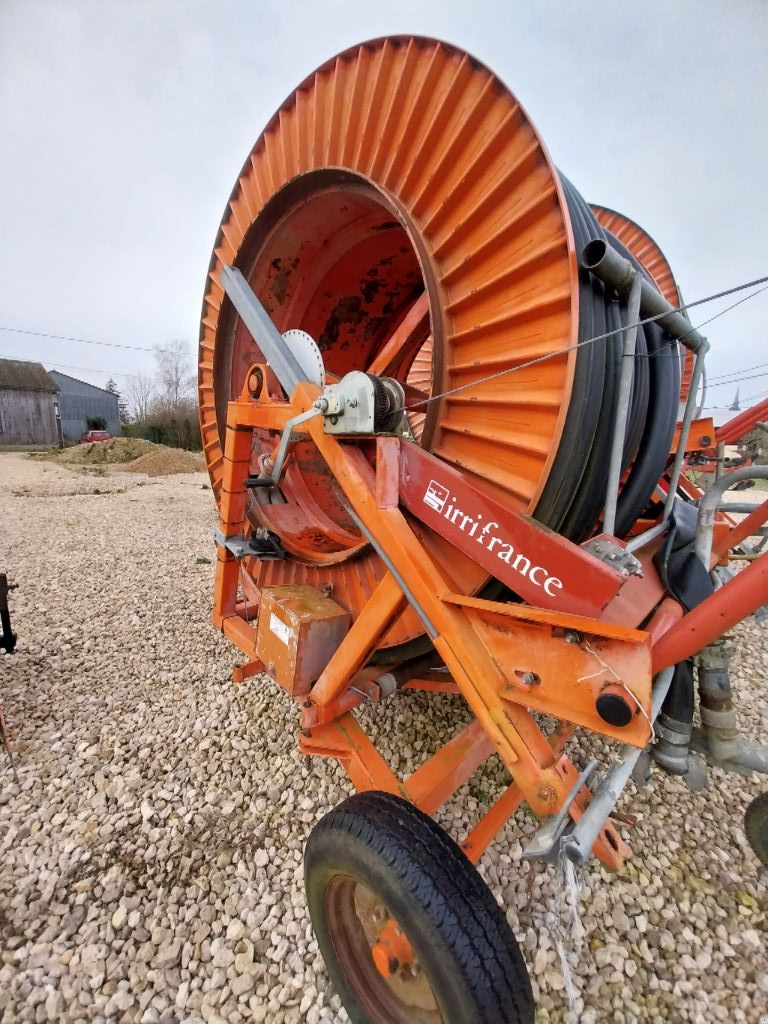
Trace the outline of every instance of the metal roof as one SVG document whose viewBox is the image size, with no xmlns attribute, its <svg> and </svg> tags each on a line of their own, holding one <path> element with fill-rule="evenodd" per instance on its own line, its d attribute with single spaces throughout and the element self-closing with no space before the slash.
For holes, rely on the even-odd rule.
<svg viewBox="0 0 768 1024">
<path fill-rule="evenodd" d="M 55 393 L 59 391 L 57 384 L 45 369 L 41 363 L 18 360 L 0 359 L 0 389 L 25 390 L 41 391 Z"/>
</svg>

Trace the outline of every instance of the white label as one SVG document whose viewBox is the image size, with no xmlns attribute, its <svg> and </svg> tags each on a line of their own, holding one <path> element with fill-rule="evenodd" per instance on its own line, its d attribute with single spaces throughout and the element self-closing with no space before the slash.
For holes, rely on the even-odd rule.
<svg viewBox="0 0 768 1024">
<path fill-rule="evenodd" d="M 289 645 L 293 634 L 291 628 L 282 621 L 273 613 L 270 614 L 270 629 L 284 644 Z"/>
<path fill-rule="evenodd" d="M 431 479 L 424 496 L 423 502 L 437 512 L 441 514 L 448 498 L 448 489 Z"/>
</svg>

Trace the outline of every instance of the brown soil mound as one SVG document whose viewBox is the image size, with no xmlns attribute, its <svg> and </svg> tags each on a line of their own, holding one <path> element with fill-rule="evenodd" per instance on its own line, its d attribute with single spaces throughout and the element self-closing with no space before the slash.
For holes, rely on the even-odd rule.
<svg viewBox="0 0 768 1024">
<path fill-rule="evenodd" d="M 66 464 L 89 465 L 112 464 L 120 464 L 132 462 L 138 458 L 156 450 L 159 446 L 140 438 L 117 437 L 105 442 L 96 442 L 78 445 L 51 453 L 56 460 Z"/>
<path fill-rule="evenodd" d="M 122 468 L 128 472 L 144 473 L 152 477 L 183 473 L 193 473 L 205 470 L 205 464 L 202 453 L 170 448 L 159 446 L 153 446 L 154 450 L 139 457 Z"/>
</svg>

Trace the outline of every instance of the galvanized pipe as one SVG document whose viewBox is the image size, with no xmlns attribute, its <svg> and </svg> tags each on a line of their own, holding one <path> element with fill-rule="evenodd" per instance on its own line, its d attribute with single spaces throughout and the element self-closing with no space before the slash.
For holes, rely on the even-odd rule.
<svg viewBox="0 0 768 1024">
<path fill-rule="evenodd" d="M 627 305 L 627 327 L 624 334 L 621 370 L 617 403 L 617 411 L 610 456 L 604 516 L 603 532 L 610 535 L 614 533 L 626 429 L 631 402 L 635 355 L 641 299 L 641 275 L 633 273 Z"/>
<path fill-rule="evenodd" d="M 676 496 L 676 492 L 685 458 L 690 429 L 696 409 L 696 395 L 704 370 L 704 359 L 709 347 L 708 342 L 702 338 L 702 344 L 695 350 L 692 376 L 681 426 L 680 437 L 670 477 L 669 488 L 665 502 L 663 516 L 664 520 L 668 519 L 673 509 Z"/>
<path fill-rule="evenodd" d="M 640 314 L 642 318 L 652 317 L 662 326 L 664 330 L 694 352 L 694 363 L 691 383 L 685 407 L 678 447 L 673 465 L 668 492 L 664 508 L 664 520 L 668 519 L 673 507 L 678 483 L 681 475 L 690 428 L 697 406 L 696 396 L 704 371 L 704 358 L 709 348 L 709 343 L 658 291 L 633 264 L 622 256 L 604 239 L 593 239 L 583 248 L 581 265 L 621 295 L 629 294 L 636 280 L 640 281 Z"/>
<path fill-rule="evenodd" d="M 709 346 L 706 338 L 699 333 L 682 314 L 673 307 L 641 273 L 641 296 L 640 311 L 643 318 L 654 317 L 666 332 L 694 351 L 707 350 Z M 628 294 L 636 271 L 633 265 L 623 257 L 604 239 L 594 239 L 583 248 L 581 261 L 582 266 L 621 294 Z M 692 382 L 691 391 L 695 391 Z"/>
<path fill-rule="evenodd" d="M 752 466 L 731 471 L 714 482 L 704 496 L 700 499 L 696 541 L 695 546 L 695 553 L 707 570 L 709 570 L 712 551 L 713 533 L 717 509 L 725 492 L 740 482 L 751 479 L 768 479 L 768 466 L 758 467 Z"/>
<path fill-rule="evenodd" d="M 620 797 L 642 752 L 640 748 L 626 744 L 622 749 L 618 760 L 605 776 L 584 812 L 572 830 L 562 840 L 564 853 L 573 863 L 582 864 L 587 860 L 598 837 L 615 805 Z M 674 666 L 660 672 L 653 684 L 651 720 L 655 722 L 669 690 L 674 673 Z"/>
</svg>

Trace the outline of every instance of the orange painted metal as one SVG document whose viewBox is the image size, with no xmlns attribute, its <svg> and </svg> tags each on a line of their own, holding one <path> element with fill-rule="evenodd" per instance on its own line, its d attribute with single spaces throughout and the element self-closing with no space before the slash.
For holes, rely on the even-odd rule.
<svg viewBox="0 0 768 1024">
<path fill-rule="evenodd" d="M 478 721 L 473 721 L 448 742 L 405 780 L 405 787 L 411 800 L 428 814 L 433 814 L 493 753 L 493 745 Z"/>
<path fill-rule="evenodd" d="M 329 374 L 394 366 L 398 377 L 421 396 L 481 380 L 496 369 L 565 349 L 577 340 L 579 274 L 560 180 L 538 135 L 517 100 L 489 70 L 461 50 L 430 39 L 404 37 L 376 40 L 347 50 L 311 74 L 286 101 L 255 144 L 227 204 L 211 257 L 200 332 L 199 393 L 204 451 L 217 500 L 221 500 L 227 401 L 237 395 L 251 365 L 264 360 L 223 294 L 219 276 L 224 263 L 238 265 L 280 329 L 303 328 L 318 340 Z M 449 462 L 495 484 L 513 508 L 532 510 L 546 482 L 566 417 L 576 353 L 568 351 L 500 380 L 488 381 L 411 413 L 424 445 Z M 334 597 L 355 619 L 384 574 L 384 567 L 350 523 L 335 482 L 311 446 L 295 446 L 287 484 L 304 493 L 301 514 L 310 521 L 305 532 L 293 521 L 290 568 L 279 562 L 245 565 L 243 587 L 254 604 L 262 587 L 288 582 L 333 586 Z M 422 634 L 422 625 L 409 608 L 382 640 L 383 647 L 397 646 Z M 275 428 L 257 430 L 250 456 L 252 472 L 276 444 Z M 287 513 L 264 505 L 257 494 L 248 519 L 269 527 Z M 469 562 L 462 568 L 474 592 L 487 580 L 486 572 Z M 431 543 L 448 559 L 451 547 L 436 537 Z M 341 531 L 333 536 L 327 519 Z"/>
<path fill-rule="evenodd" d="M 372 956 L 377 969 L 382 976 L 387 978 L 403 967 L 410 965 L 414 959 L 414 951 L 406 935 L 399 927 L 394 919 L 389 918 L 371 949 Z"/>
<path fill-rule="evenodd" d="M 381 639 L 403 613 L 408 602 L 400 587 L 391 574 L 386 573 L 353 623 L 345 643 L 338 648 L 317 681 L 312 691 L 312 703 L 321 708 L 339 696 L 350 679 L 370 657 Z"/>
<path fill-rule="evenodd" d="M 359 445 L 351 445 L 325 433 L 319 418 L 305 423 L 306 431 L 368 533 L 392 561 L 393 573 L 386 574 L 310 692 L 300 747 L 306 752 L 339 758 L 357 788 L 379 788 L 409 796 L 408 784 L 399 782 L 345 707 L 352 683 L 405 606 L 405 588 L 433 636 L 433 644 L 474 713 L 478 723 L 415 773 L 411 781 L 418 799 L 431 809 L 495 748 L 534 811 L 542 816 L 555 812 L 579 777 L 566 757 L 557 757 L 526 706 L 530 704 L 562 717 L 564 701 L 551 690 L 547 667 L 546 696 L 531 700 L 529 693 L 515 689 L 503 667 L 516 630 L 530 643 L 532 629 L 564 638 L 571 627 L 583 627 L 591 649 L 569 654 L 584 675 L 623 673 L 636 700 L 647 705 L 637 661 L 645 649 L 641 633 L 543 609 L 515 609 L 457 595 L 456 560 L 441 561 L 416 527 L 393 502 L 391 443 L 381 443 L 380 482 Z M 230 537 L 243 529 L 245 514 L 242 450 L 247 446 L 248 433 L 238 421 L 241 414 L 252 432 L 259 426 L 258 402 L 230 402 L 220 529 Z M 215 621 L 253 658 L 255 630 L 237 614 L 237 577 L 231 570 L 232 560 L 224 548 L 219 546 L 221 583 L 216 590 Z M 595 845 L 595 853 L 609 866 L 617 867 L 626 851 L 613 827 L 607 823 Z M 586 714 L 587 693 L 595 697 L 594 682 L 583 678 L 581 695 L 573 698 L 565 711 L 597 730 L 607 731 L 596 713 Z M 291 402 L 294 415 L 312 406 L 319 389 L 302 383 Z M 578 817 L 590 798 L 585 790 L 573 801 L 572 816 Z M 645 743 L 635 722 L 620 738 Z M 486 614 L 504 620 L 494 640 Z M 238 511 L 242 518 L 238 524 L 232 518 Z M 324 714 L 335 716 L 322 724 Z M 581 684 L 571 680 L 573 692 Z"/>
<path fill-rule="evenodd" d="M 333 758 L 341 763 L 357 791 L 373 789 L 389 792 L 407 799 L 407 792 L 353 716 L 347 713 L 324 725 L 320 725 L 300 737 L 299 746 L 302 753 Z"/>
<path fill-rule="evenodd" d="M 745 410 L 717 429 L 716 443 L 734 443 L 738 441 L 753 429 L 758 421 L 768 418 L 768 398 L 767 398 Z"/>
<path fill-rule="evenodd" d="M 618 570 L 531 519 L 517 513 L 495 498 L 487 489 L 412 443 L 401 445 L 399 495 L 403 505 L 423 523 L 506 585 L 523 599 L 536 606 L 583 614 L 598 614 L 618 592 L 624 581 Z"/>
<path fill-rule="evenodd" d="M 653 666 L 655 672 L 686 659 L 697 653 L 740 621 L 768 602 L 768 552 L 755 560 L 667 630 L 653 647 Z"/>
<path fill-rule="evenodd" d="M 716 553 L 721 555 L 726 553 L 751 536 L 755 535 L 768 520 L 768 499 L 751 511 L 745 518 L 719 537 L 715 537 L 713 548 Z"/>
<path fill-rule="evenodd" d="M 703 417 L 693 420 L 690 427 L 686 449 L 687 452 L 711 450 L 715 446 L 716 431 L 712 417 Z M 670 449 L 670 453 L 676 452 L 680 444 L 681 428 L 682 424 L 678 423 Z"/>
<path fill-rule="evenodd" d="M 615 626 L 604 626 L 593 620 L 575 616 L 562 616 L 522 606 L 495 603 L 474 598 L 451 595 L 447 600 L 464 608 L 468 619 L 506 681 L 500 692 L 502 699 L 544 712 L 640 747 L 645 746 L 650 736 L 651 646 L 647 633 Z M 596 700 L 606 692 L 616 692 L 617 686 L 631 708 L 632 717 L 628 725 L 619 728 L 603 720 L 596 712 Z"/>
<path fill-rule="evenodd" d="M 307 693 L 341 643 L 349 628 L 349 614 L 328 596 L 312 587 L 302 584 L 265 588 L 261 594 L 257 631 L 257 655 L 272 677 L 290 693 L 298 697 Z"/>
<path fill-rule="evenodd" d="M 477 863 L 484 852 L 509 819 L 524 801 L 524 796 L 519 786 L 513 781 L 470 831 L 461 843 L 462 850 L 473 863 Z M 558 727 L 548 736 L 548 741 L 555 755 L 560 756 L 576 728 L 569 723 L 559 723 Z"/>
</svg>

